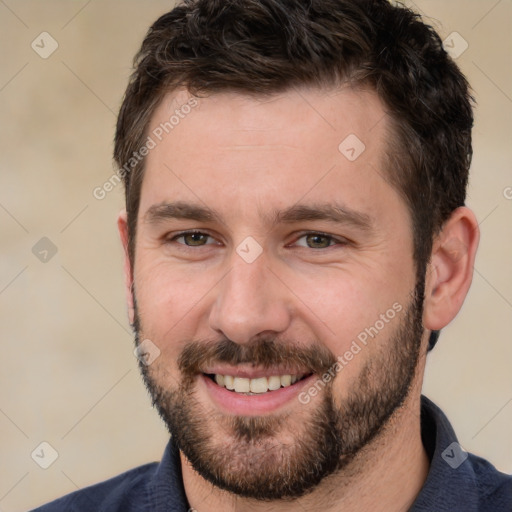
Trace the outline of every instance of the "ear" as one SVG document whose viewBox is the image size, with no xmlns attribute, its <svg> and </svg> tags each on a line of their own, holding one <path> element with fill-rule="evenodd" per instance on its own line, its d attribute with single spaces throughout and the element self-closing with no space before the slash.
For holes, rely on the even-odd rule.
<svg viewBox="0 0 512 512">
<path fill-rule="evenodd" d="M 124 264 L 125 286 L 126 299 L 128 310 L 129 322 L 133 326 L 134 318 L 133 280 L 133 270 L 129 256 L 128 245 L 129 238 L 128 233 L 127 215 L 126 210 L 122 210 L 119 214 L 117 222 L 119 234 L 124 251 Z"/>
<path fill-rule="evenodd" d="M 427 268 L 423 322 L 426 329 L 433 330 L 438 330 L 450 323 L 460 310 L 470 287 L 472 281 L 475 258 L 480 236 L 478 223 L 473 212 L 468 207 L 459 207 L 452 214 L 434 240 L 430 264 Z"/>
</svg>

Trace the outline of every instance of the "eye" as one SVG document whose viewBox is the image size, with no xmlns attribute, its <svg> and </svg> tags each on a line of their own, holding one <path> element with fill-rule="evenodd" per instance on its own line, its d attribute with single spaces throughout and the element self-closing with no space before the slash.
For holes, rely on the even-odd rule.
<svg viewBox="0 0 512 512">
<path fill-rule="evenodd" d="M 337 245 L 347 245 L 347 241 L 338 239 L 328 234 L 316 232 L 302 234 L 293 244 L 296 245 L 312 249 L 325 249 Z M 168 239 L 166 243 L 174 242 L 187 247 L 199 247 L 207 245 L 213 245 L 218 243 L 212 236 L 206 233 L 198 231 L 185 231 L 177 234 Z"/>
<path fill-rule="evenodd" d="M 182 245 L 193 247 L 197 247 L 206 245 L 210 245 L 216 243 L 211 236 L 205 233 L 197 231 L 189 231 L 180 233 L 168 239 L 168 242 L 176 242 Z M 211 242 L 208 242 L 208 238 L 212 240 Z"/>
<path fill-rule="evenodd" d="M 347 243 L 342 240 L 339 240 L 329 235 L 322 233 L 313 232 L 305 234 L 298 238 L 295 244 L 300 246 L 309 248 L 314 249 L 324 249 L 330 247 L 334 245 L 344 245 Z M 300 243 L 301 240 L 304 240 L 304 243 Z"/>
</svg>

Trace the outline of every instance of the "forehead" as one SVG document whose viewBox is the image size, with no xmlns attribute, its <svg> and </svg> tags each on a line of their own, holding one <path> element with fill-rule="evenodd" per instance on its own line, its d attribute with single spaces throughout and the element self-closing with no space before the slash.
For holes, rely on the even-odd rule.
<svg viewBox="0 0 512 512">
<path fill-rule="evenodd" d="M 268 97 L 257 98 L 235 93 L 222 93 L 196 99 L 197 104 L 191 108 L 190 94 L 182 90 L 168 95 L 154 113 L 147 133 L 156 143 L 147 156 L 139 212 L 142 216 L 153 204 L 178 200 L 201 201 L 220 212 L 223 208 L 244 216 L 259 215 L 267 209 L 278 210 L 303 200 L 343 203 L 378 215 L 380 210 L 389 209 L 392 201 L 402 201 L 384 178 L 385 151 L 389 125 L 384 108 L 376 93 L 344 87 L 336 90 L 295 89 Z"/>
<path fill-rule="evenodd" d="M 376 144 L 387 124 L 384 119 L 386 114 L 383 104 L 373 91 L 342 86 L 334 89 L 296 88 L 280 93 L 264 96 L 250 96 L 233 92 L 218 93 L 202 98 L 193 98 L 198 102 L 197 106 L 189 110 L 186 106 L 192 97 L 186 90 L 180 90 L 168 94 L 154 112 L 148 129 L 151 133 L 174 117 L 167 133 L 162 134 L 164 139 L 168 134 L 180 139 L 193 135 L 208 135 L 200 141 L 201 147 L 221 147 L 234 136 L 232 147 L 274 145 L 288 143 L 292 146 L 300 146 L 307 150 L 312 145 L 317 147 L 328 146 L 345 134 L 357 134 L 368 143 Z M 310 143 L 304 147 L 306 137 Z M 373 130 L 379 125 L 380 129 Z"/>
</svg>

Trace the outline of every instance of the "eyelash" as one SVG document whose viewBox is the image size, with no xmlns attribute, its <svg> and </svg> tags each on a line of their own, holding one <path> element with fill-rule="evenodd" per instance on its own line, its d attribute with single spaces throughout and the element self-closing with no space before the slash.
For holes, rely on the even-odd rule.
<svg viewBox="0 0 512 512">
<path fill-rule="evenodd" d="M 335 243 L 324 248 L 318 249 L 301 246 L 306 249 L 308 248 L 316 251 L 320 250 L 324 250 L 333 247 L 337 245 L 341 246 L 345 246 L 349 244 L 349 241 L 345 239 L 339 239 L 333 236 L 326 233 L 315 231 L 308 231 L 303 233 L 297 238 L 294 243 L 295 243 L 302 238 L 309 236 L 317 236 L 324 237 Z M 198 234 L 199 235 L 205 235 L 210 238 L 214 238 L 211 235 L 205 232 L 194 230 L 181 232 L 165 240 L 168 244 L 175 242 L 178 239 L 185 236 L 190 235 Z M 195 246 L 191 246 L 183 243 L 178 244 L 190 250 L 192 250 L 197 247 L 204 247 L 208 245 L 215 245 L 213 244 L 208 244 Z"/>
</svg>

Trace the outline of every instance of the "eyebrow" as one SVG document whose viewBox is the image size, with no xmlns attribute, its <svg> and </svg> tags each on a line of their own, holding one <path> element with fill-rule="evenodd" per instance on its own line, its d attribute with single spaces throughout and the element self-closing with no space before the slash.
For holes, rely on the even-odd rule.
<svg viewBox="0 0 512 512">
<path fill-rule="evenodd" d="M 371 232 L 375 226 L 369 214 L 356 211 L 335 203 L 314 204 L 309 205 L 297 204 L 283 210 L 274 210 L 269 214 L 264 215 L 267 222 L 273 227 L 281 223 L 289 224 L 298 222 L 317 221 L 326 221 L 338 224 L 351 225 L 363 231 Z M 180 201 L 153 205 L 144 213 L 143 221 L 148 224 L 156 224 L 174 219 L 184 219 L 202 222 L 214 222 L 225 224 L 221 216 L 217 211 L 206 206 Z"/>
</svg>

